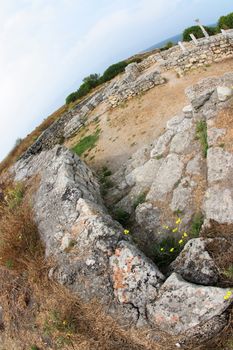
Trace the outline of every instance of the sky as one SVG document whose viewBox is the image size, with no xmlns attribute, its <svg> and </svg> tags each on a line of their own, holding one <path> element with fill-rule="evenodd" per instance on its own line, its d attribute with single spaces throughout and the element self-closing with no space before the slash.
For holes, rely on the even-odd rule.
<svg viewBox="0 0 233 350">
<path fill-rule="evenodd" d="M 215 23 L 220 16 L 233 11 L 232 0 L 86 0 L 0 0 L 0 160 L 4 158 L 14 145 L 16 139 L 25 137 L 31 131 L 45 118 L 64 103 L 65 98 L 68 94 L 77 89 L 83 78 L 91 73 L 102 73 L 108 66 L 143 50 L 167 38 L 180 33 L 185 28 L 195 24 L 193 19 L 200 18 L 203 24 Z"/>
</svg>

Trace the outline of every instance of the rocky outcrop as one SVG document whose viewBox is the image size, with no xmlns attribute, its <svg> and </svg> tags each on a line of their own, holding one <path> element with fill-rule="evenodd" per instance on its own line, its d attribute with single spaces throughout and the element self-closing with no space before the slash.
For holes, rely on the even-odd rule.
<svg viewBox="0 0 233 350">
<path fill-rule="evenodd" d="M 215 317 L 222 314 L 230 305 L 231 301 L 223 301 L 228 289 L 212 287 L 201 286 L 189 283 L 182 279 L 179 275 L 174 273 L 166 281 L 160 290 L 158 299 L 147 307 L 148 317 L 153 326 L 155 325 L 164 331 L 172 335 L 179 335 L 185 332 L 188 333 L 189 331 L 193 332 L 193 328 L 197 327 L 208 322 L 217 325 L 218 331 L 222 328 L 223 324 L 215 324 L 216 320 Z"/>
<path fill-rule="evenodd" d="M 55 264 L 49 275 L 85 301 L 96 298 L 102 303 L 105 311 L 120 320 L 122 324 L 134 327 L 146 327 L 152 338 L 159 342 L 161 333 L 173 337 L 177 337 L 181 344 L 189 339 L 197 341 L 209 339 L 216 333 L 220 332 L 227 323 L 227 310 L 232 301 L 232 295 L 227 288 L 214 287 L 218 282 L 218 266 L 206 247 L 211 240 L 199 238 L 192 239 L 190 230 L 194 213 L 201 210 L 205 216 L 205 224 L 212 218 L 220 223 L 233 223 L 232 168 L 233 161 L 231 145 L 227 148 L 221 147 L 219 142 L 227 141 L 228 131 L 223 122 L 217 124 L 219 113 L 231 103 L 232 97 L 227 89 L 217 89 L 221 86 L 230 89 L 233 84 L 233 74 L 227 74 L 220 78 L 207 79 L 186 90 L 191 105 L 169 121 L 163 134 L 151 145 L 138 150 L 111 178 L 115 184 L 110 193 L 111 207 L 126 208 L 134 220 L 130 234 L 117 222 L 112 219 L 103 203 L 95 174 L 73 153 L 61 146 L 29 156 L 17 162 L 12 171 L 17 182 L 37 178 L 38 184 L 32 202 L 38 227 L 46 248 L 46 255 L 54 258 Z M 165 258 L 176 249 L 181 252 L 169 268 L 174 272 L 169 276 L 167 269 L 163 274 L 155 263 L 146 256 L 153 258 L 155 249 L 158 257 Z M 199 140 L 196 136 L 196 123 L 201 120 L 206 122 L 207 133 L 205 141 L 211 140 L 212 147 L 208 149 L 206 160 Z M 127 71 L 128 79 L 138 79 L 138 68 L 134 66 Z M 143 240 L 150 249 L 150 255 L 145 246 L 139 244 Z M 172 242 L 173 246 L 166 246 L 165 242 Z"/>
<path fill-rule="evenodd" d="M 206 240 L 199 238 L 189 240 L 180 254 L 176 259 L 171 265 L 171 269 L 182 276 L 185 280 L 193 283 L 205 285 L 215 285 L 217 282 L 219 273 L 216 264 L 206 249 L 206 245 L 213 241 L 212 239 Z"/>
</svg>

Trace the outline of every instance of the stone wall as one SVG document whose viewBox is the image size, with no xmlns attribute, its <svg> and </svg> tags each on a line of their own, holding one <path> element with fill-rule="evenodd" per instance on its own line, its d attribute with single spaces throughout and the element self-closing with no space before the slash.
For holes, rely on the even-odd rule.
<svg viewBox="0 0 233 350">
<path fill-rule="evenodd" d="M 101 103 L 105 103 L 104 112 L 119 105 L 123 102 L 158 85 L 166 83 L 166 79 L 162 75 L 162 73 L 170 70 L 175 70 L 180 76 L 189 71 L 205 65 L 209 65 L 214 62 L 218 62 L 228 58 L 233 57 L 233 30 L 228 30 L 225 35 L 219 34 L 208 39 L 198 39 L 198 43 L 196 46 L 193 42 L 183 43 L 187 51 L 182 53 L 181 48 L 177 45 L 167 50 L 151 55 L 138 64 L 134 63 L 127 66 L 124 73 L 118 76 L 110 82 L 102 86 L 90 96 L 86 98 L 70 111 L 66 113 L 58 120 L 52 124 L 24 154 L 22 158 L 26 158 L 31 155 L 39 153 L 44 150 L 50 149 L 64 140 L 72 136 L 85 124 L 86 116 Z"/>
<path fill-rule="evenodd" d="M 233 30 L 226 31 L 226 35 L 220 34 L 213 36 L 209 37 L 209 39 L 198 39 L 198 44 L 196 45 L 193 43 L 183 43 L 187 51 L 183 53 L 179 47 L 180 46 L 175 46 L 175 47 L 156 55 L 157 61 L 162 72 L 173 69 L 175 69 L 180 76 L 187 72 L 193 69 L 207 65 L 209 65 L 215 62 L 219 62 L 225 59 L 233 57 Z"/>
</svg>

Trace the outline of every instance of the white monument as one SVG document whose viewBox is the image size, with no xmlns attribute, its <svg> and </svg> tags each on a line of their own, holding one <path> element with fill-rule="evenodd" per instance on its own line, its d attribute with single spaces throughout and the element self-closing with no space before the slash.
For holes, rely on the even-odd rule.
<svg viewBox="0 0 233 350">
<path fill-rule="evenodd" d="M 198 45 L 198 41 L 195 36 L 194 34 L 190 34 L 190 36 L 195 45 Z"/>
<path fill-rule="evenodd" d="M 199 19 L 196 19 L 195 21 L 197 24 L 201 29 L 205 37 L 205 38 L 209 38 L 209 35 L 205 29 L 202 24 L 201 24 Z"/>
<path fill-rule="evenodd" d="M 221 29 L 221 33 L 225 36 L 227 36 L 227 32 L 223 29 Z"/>
<path fill-rule="evenodd" d="M 187 50 L 181 41 L 179 41 L 178 44 L 180 47 L 183 53 L 187 52 Z"/>
</svg>

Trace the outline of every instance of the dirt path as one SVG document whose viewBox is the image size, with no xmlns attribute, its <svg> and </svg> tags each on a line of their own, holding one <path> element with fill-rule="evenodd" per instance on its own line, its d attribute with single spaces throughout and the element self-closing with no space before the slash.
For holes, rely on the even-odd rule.
<svg viewBox="0 0 233 350">
<path fill-rule="evenodd" d="M 168 83 L 162 86 L 155 87 L 147 92 L 128 101 L 116 108 L 103 114 L 99 119 L 99 123 L 93 122 L 84 130 L 65 143 L 67 147 L 72 147 L 77 144 L 80 137 L 91 134 L 98 126 L 101 130 L 101 134 L 96 146 L 90 152 L 85 154 L 85 161 L 94 168 L 98 168 L 103 166 L 107 166 L 114 171 L 136 151 L 137 149 L 146 144 L 153 143 L 163 130 L 168 120 L 172 117 L 181 112 L 183 108 L 188 102 L 184 92 L 185 88 L 195 83 L 204 78 L 212 76 L 220 76 L 226 72 L 233 70 L 233 60 L 231 59 L 224 62 L 214 64 L 209 67 L 201 68 L 190 73 L 186 76 L 182 78 L 177 78 L 176 73 L 170 72 L 163 74 L 168 79 Z M 92 112 L 92 117 L 100 113 L 102 106 L 100 105 L 98 109 Z"/>
</svg>

